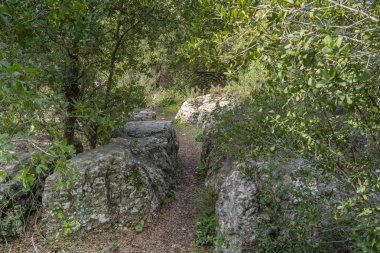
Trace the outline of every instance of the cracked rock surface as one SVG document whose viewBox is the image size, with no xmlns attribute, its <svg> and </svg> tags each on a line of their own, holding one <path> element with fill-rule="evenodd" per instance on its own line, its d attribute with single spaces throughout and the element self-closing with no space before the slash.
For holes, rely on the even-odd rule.
<svg viewBox="0 0 380 253">
<path fill-rule="evenodd" d="M 147 108 L 145 109 L 138 109 L 132 112 L 129 120 L 132 121 L 148 121 L 155 120 L 156 118 L 156 112 L 151 109 Z"/>
<path fill-rule="evenodd" d="M 330 194 L 329 206 L 321 202 L 319 209 L 325 219 L 319 226 L 328 227 L 332 217 L 329 210 L 341 197 L 339 191 L 339 183 L 334 178 L 326 179 L 321 170 L 310 165 L 306 160 L 295 157 L 280 159 L 280 155 L 269 160 L 253 161 L 249 156 L 239 159 L 231 153 L 225 153 L 218 151 L 218 145 L 211 125 L 205 124 L 203 136 L 205 140 L 203 143 L 201 161 L 207 172 L 206 186 L 216 192 L 217 198 L 215 213 L 217 224 L 216 233 L 219 242 L 213 252 L 230 253 L 241 253 L 256 252 L 260 230 L 257 227 L 267 226 L 280 236 L 282 232 L 276 226 L 272 226 L 270 218 L 264 211 L 266 204 L 260 199 L 264 189 L 270 189 L 272 196 L 276 197 L 277 203 L 282 207 L 278 209 L 289 220 L 294 219 L 291 208 L 299 203 L 301 194 L 310 195 L 314 202 L 318 201 L 318 196 Z M 305 182 L 303 176 L 306 172 L 311 175 L 309 180 Z"/>
<path fill-rule="evenodd" d="M 212 114 L 215 110 L 224 108 L 225 109 L 232 107 L 232 103 L 225 98 L 225 97 L 221 95 L 207 94 L 208 95 L 200 96 L 195 98 L 191 98 L 185 101 L 182 105 L 175 118 L 187 124 L 192 125 L 198 125 L 200 126 L 207 121 L 209 121 Z"/>
<path fill-rule="evenodd" d="M 49 171 L 44 174 L 42 173 L 36 173 L 36 167 L 33 163 L 33 159 L 25 144 L 20 142 L 14 146 L 12 151 L 17 158 L 17 160 L 7 163 L 0 163 L 0 170 L 4 171 L 6 176 L 4 181 L 0 180 L 0 242 L 14 238 L 23 234 L 25 230 L 26 221 L 32 212 L 36 211 L 39 207 L 46 175 Z M 22 182 L 16 178 L 22 168 L 27 168 L 29 173 L 34 176 L 34 181 L 29 186 L 28 190 L 25 190 Z M 50 143 L 44 139 L 37 140 L 34 141 L 42 145 L 47 145 Z"/>
<path fill-rule="evenodd" d="M 63 178 L 64 183 L 72 181 L 72 185 L 56 190 L 55 186 L 59 180 L 59 175 L 55 173 L 47 178 L 43 198 L 42 228 L 47 235 L 53 235 L 57 232 L 66 229 L 88 231 L 98 228 L 116 225 L 122 227 L 127 227 L 152 221 L 159 213 L 161 207 L 172 187 L 178 148 L 178 143 L 173 126 L 167 121 L 140 121 L 138 122 L 128 122 L 117 138 L 112 139 L 110 144 L 98 148 L 81 154 L 71 160 L 71 164 L 75 171 L 71 178 Z"/>
</svg>

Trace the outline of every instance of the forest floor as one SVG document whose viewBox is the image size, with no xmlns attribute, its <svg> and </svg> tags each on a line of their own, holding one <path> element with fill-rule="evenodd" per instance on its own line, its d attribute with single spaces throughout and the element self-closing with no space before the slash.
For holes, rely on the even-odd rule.
<svg viewBox="0 0 380 253">
<path fill-rule="evenodd" d="M 8 244 L 4 252 L 35 252 L 90 253 L 102 252 L 107 253 L 172 253 L 209 252 L 209 249 L 194 246 L 195 234 L 195 228 L 198 216 L 195 203 L 203 186 L 197 177 L 197 167 L 200 161 L 201 144 L 195 141 L 195 137 L 196 129 L 189 127 L 179 126 L 175 126 L 180 146 L 178 156 L 178 168 L 176 172 L 176 185 L 173 197 L 168 199 L 167 203 L 163 206 L 161 215 L 153 222 L 149 224 L 141 233 L 137 233 L 134 228 L 124 229 L 115 229 L 111 228 L 93 232 L 80 234 L 75 238 L 63 238 L 52 241 L 46 241 L 38 232 L 38 224 L 33 225 L 25 237 Z M 171 120 L 174 116 L 173 112 L 158 113 L 158 119 L 162 119 Z"/>
</svg>

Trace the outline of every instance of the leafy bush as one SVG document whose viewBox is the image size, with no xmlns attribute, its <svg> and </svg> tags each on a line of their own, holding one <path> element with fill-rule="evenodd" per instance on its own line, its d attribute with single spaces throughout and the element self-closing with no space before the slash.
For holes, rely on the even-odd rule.
<svg viewBox="0 0 380 253">
<path fill-rule="evenodd" d="M 206 178 L 207 174 L 207 173 L 206 169 L 204 165 L 201 164 L 197 166 L 197 175 L 198 175 L 200 179 L 204 180 Z"/>
<path fill-rule="evenodd" d="M 214 246 L 217 241 L 217 237 L 216 232 L 217 221 L 215 216 L 215 212 L 216 194 L 213 190 L 207 188 L 202 190 L 197 198 L 194 203 L 195 207 L 199 214 L 198 220 L 196 224 L 196 229 L 195 233 L 196 235 L 195 244 L 198 246 Z"/>
<path fill-rule="evenodd" d="M 197 246 L 214 246 L 214 245 L 216 241 L 216 228 L 217 222 L 215 216 L 215 214 L 209 214 L 203 216 L 199 218 L 196 224 L 196 237 L 195 242 Z"/>
<path fill-rule="evenodd" d="M 204 137 L 202 132 L 198 132 L 195 137 L 195 141 L 199 142 L 203 142 L 204 141 Z"/>
<path fill-rule="evenodd" d="M 258 90 L 263 84 L 267 77 L 267 73 L 263 67 L 259 62 L 253 61 L 247 67 L 237 71 L 236 76 L 233 76 L 232 78 L 226 86 L 212 86 L 208 92 L 208 93 L 213 94 L 224 94 L 228 98 L 235 101 L 243 101 L 247 99 L 251 98 L 253 92 Z"/>
<path fill-rule="evenodd" d="M 379 1 L 286 1 L 221 1 L 206 0 L 201 2 L 204 9 L 199 18 L 216 18 L 220 22 L 218 26 L 193 24 L 203 32 L 190 42 L 187 53 L 190 59 L 206 58 L 213 69 L 217 63 L 234 79 L 239 71 L 258 61 L 268 75 L 260 89 L 253 93 L 248 104 L 242 106 L 243 112 L 226 120 L 220 129 L 221 143 L 231 142 L 235 154 L 249 157 L 255 161 L 265 160 L 272 155 L 301 157 L 330 178 L 334 178 L 342 184 L 339 188 L 343 196 L 335 205 L 326 198 L 317 200 L 323 205 L 325 200 L 332 209 L 331 226 L 336 226 L 337 234 L 341 236 L 341 247 L 351 251 L 376 252 L 380 249 L 379 231 L 380 221 L 379 217 L 380 145 L 379 65 L 378 25 L 380 12 Z M 305 210 L 293 208 L 300 222 L 295 228 L 292 224 L 282 227 L 282 231 L 289 231 L 289 236 L 283 238 L 284 243 L 297 232 L 304 230 L 318 234 L 321 241 L 315 245 L 305 233 L 300 233 L 297 249 L 302 252 L 303 246 L 318 252 L 329 251 L 334 243 L 334 234 L 325 237 L 309 224 L 313 222 L 315 210 L 305 206 Z M 268 232 L 267 242 L 282 244 L 280 236 L 271 238 Z M 248 117 L 244 108 L 253 108 Z M 304 175 L 303 180 L 308 181 L 311 175 Z M 221 147 L 222 151 L 232 147 L 226 145 Z"/>
<path fill-rule="evenodd" d="M 218 122 L 215 126 L 216 135 L 213 137 L 214 145 L 221 154 L 231 154 L 240 159 L 249 159 L 258 162 L 278 161 L 273 166 L 249 168 L 242 168 L 248 177 L 254 176 L 256 181 L 263 177 L 259 182 L 260 208 L 269 220 L 260 220 L 255 224 L 251 224 L 259 231 L 257 252 L 276 252 L 280 250 L 284 252 L 303 252 L 303 248 L 310 252 L 344 252 L 357 246 L 352 233 L 357 230 L 356 236 L 360 235 L 364 236 L 363 231 L 369 231 L 368 238 L 371 242 L 373 248 L 367 248 L 364 252 L 372 252 L 378 241 L 375 235 L 376 231 L 377 218 L 371 206 L 366 207 L 364 215 L 371 218 L 371 225 L 367 219 L 365 225 L 360 225 L 364 221 L 353 221 L 352 213 L 344 215 L 341 211 L 342 205 L 356 197 L 353 191 L 351 182 L 337 171 L 329 171 L 331 164 L 321 159 L 320 155 L 315 155 L 324 150 L 305 147 L 305 140 L 299 138 L 298 132 L 288 132 L 288 125 L 278 124 L 280 117 L 286 116 L 287 110 L 282 106 L 285 101 L 279 94 L 265 92 L 261 90 L 256 93 L 254 101 L 248 101 L 242 104 L 232 111 L 218 116 Z M 297 180 L 296 185 L 289 185 L 278 179 L 284 176 L 284 172 L 278 164 L 286 164 L 289 160 L 297 159 L 301 157 L 313 168 L 311 170 L 306 168 L 291 175 L 292 180 Z M 330 184 L 335 185 L 339 190 L 335 189 L 333 194 L 327 191 L 317 197 L 310 192 L 310 188 L 299 189 L 297 185 L 310 185 L 316 184 L 323 188 Z M 379 196 L 373 195 L 365 197 L 375 201 Z M 364 151 L 358 149 L 356 159 Z M 293 198 L 299 200 L 294 202 L 288 201 Z M 285 206 L 279 205 L 287 201 Z M 297 109 L 297 104 L 291 106 Z M 360 230 L 355 229 L 359 225 Z M 358 214 L 360 220 L 362 215 Z"/>
</svg>

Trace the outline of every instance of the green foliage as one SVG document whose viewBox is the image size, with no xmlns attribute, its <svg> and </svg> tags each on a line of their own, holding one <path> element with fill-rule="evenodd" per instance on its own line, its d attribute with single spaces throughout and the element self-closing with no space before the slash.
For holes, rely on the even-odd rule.
<svg viewBox="0 0 380 253">
<path fill-rule="evenodd" d="M 175 115 L 179 109 L 181 107 L 177 104 L 173 104 L 168 106 L 157 108 L 156 112 L 158 116 L 158 117 L 171 115 Z M 172 119 L 173 124 L 177 124 L 176 119 Z"/>
<path fill-rule="evenodd" d="M 178 119 L 174 119 L 173 122 L 176 126 L 176 127 L 181 128 L 183 132 L 187 135 L 188 135 L 195 140 L 201 131 L 201 129 L 197 126 L 191 126 L 182 121 Z"/>
<path fill-rule="evenodd" d="M 199 142 L 203 142 L 204 141 L 204 137 L 202 132 L 198 132 L 195 137 L 195 141 Z"/>
<path fill-rule="evenodd" d="M 62 203 L 56 202 L 55 201 L 53 208 L 53 216 L 59 220 L 61 224 L 63 231 L 63 235 L 65 236 L 69 236 L 80 228 L 80 223 L 77 221 L 69 221 L 66 217 Z M 58 238 L 59 234 L 59 232 L 57 235 Z"/>
<path fill-rule="evenodd" d="M 150 106 L 159 110 L 161 109 L 159 108 L 168 108 L 177 106 L 178 107 L 188 98 L 196 97 L 203 94 L 200 90 L 196 88 L 192 88 L 186 85 L 185 85 L 180 88 L 175 86 L 170 88 L 164 88 L 153 90 L 151 95 L 152 97 L 149 103 Z"/>
<path fill-rule="evenodd" d="M 174 202 L 176 196 L 176 192 L 173 190 L 169 191 L 169 192 L 166 197 L 166 202 L 169 204 L 173 203 L 173 200 Z"/>
<path fill-rule="evenodd" d="M 0 134 L 0 162 L 8 162 L 13 160 L 17 160 L 17 158 L 11 151 L 12 146 L 9 142 L 9 135 L 5 133 L 4 134 Z M 5 171 L 1 171 L 3 172 L 0 176 L 0 177 L 4 181 L 6 176 Z"/>
<path fill-rule="evenodd" d="M 379 85 L 379 56 L 378 29 L 380 10 L 378 1 L 285 1 L 211 1 L 201 1 L 204 12 L 199 13 L 198 19 L 210 18 L 219 19 L 219 26 L 209 25 L 206 29 L 194 21 L 195 31 L 202 31 L 202 35 L 192 39 L 186 51 L 190 60 L 205 59 L 210 69 L 222 68 L 229 74 L 231 79 L 237 79 L 239 70 L 247 68 L 253 62 L 257 62 L 264 68 L 267 75 L 263 84 L 251 97 L 251 101 L 244 107 L 250 107 L 255 109 L 244 122 L 244 113 L 226 120 L 220 132 L 222 141 L 232 142 L 234 154 L 243 156 L 248 154 L 256 161 L 284 152 L 302 157 L 344 185 L 340 189 L 345 197 L 336 205 L 331 204 L 335 220 L 330 224 L 337 224 L 346 245 L 355 251 L 376 252 L 379 248 L 379 210 L 378 206 L 379 164 Z M 322 240 L 317 246 L 303 237 L 303 244 L 315 247 L 315 251 L 327 250 L 330 245 L 329 239 L 321 236 Z M 313 210 L 307 209 L 298 219 L 306 222 L 299 225 L 301 229 L 307 229 L 306 225 L 311 219 Z M 237 120 L 230 132 L 224 130 Z M 287 226 L 290 232 L 298 231 L 295 227 Z M 275 244 L 282 239 L 278 237 L 271 241 Z M 223 146 L 219 148 L 225 152 L 228 148 Z M 306 176 L 302 179 L 307 181 L 310 177 Z"/>
<path fill-rule="evenodd" d="M 199 218 L 196 224 L 196 237 L 195 242 L 197 246 L 214 246 L 214 245 L 216 241 L 216 228 L 217 222 L 214 214 L 209 214 L 211 215 L 205 215 Z"/>
<path fill-rule="evenodd" d="M 199 214 L 199 217 L 196 224 L 196 229 L 195 233 L 196 235 L 195 244 L 198 246 L 214 246 L 217 241 L 217 237 L 216 232 L 217 221 L 215 216 L 215 212 L 216 194 L 213 190 L 209 189 L 203 189 L 194 203 L 195 207 Z"/>
<path fill-rule="evenodd" d="M 197 174 L 199 177 L 200 178 L 204 180 L 205 179 L 207 175 L 207 171 L 204 165 L 201 164 L 197 166 Z"/>
<path fill-rule="evenodd" d="M 135 227 L 135 231 L 138 233 L 144 232 L 143 231 L 143 227 L 139 224 L 138 223 Z"/>
</svg>

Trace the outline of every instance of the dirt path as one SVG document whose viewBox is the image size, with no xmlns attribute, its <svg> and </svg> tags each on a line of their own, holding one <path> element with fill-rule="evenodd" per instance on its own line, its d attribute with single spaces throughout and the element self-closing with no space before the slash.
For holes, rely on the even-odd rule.
<svg viewBox="0 0 380 253">
<path fill-rule="evenodd" d="M 202 187 L 202 183 L 198 182 L 196 176 L 196 169 L 199 163 L 201 148 L 200 143 L 196 142 L 193 135 L 188 129 L 180 127 L 176 127 L 177 136 L 180 144 L 178 156 L 178 165 L 176 173 L 176 181 L 175 196 L 171 203 L 166 203 L 162 208 L 162 213 L 155 222 L 151 223 L 140 233 L 136 233 L 135 228 L 123 229 L 118 229 L 112 228 L 99 231 L 81 234 L 76 238 L 64 239 L 48 242 L 40 235 L 38 224 L 34 225 L 32 231 L 28 233 L 25 237 L 10 243 L 5 251 L 3 251 L 0 244 L 0 252 L 34 252 L 87 253 L 165 253 L 176 253 L 205 252 L 200 250 L 196 250 L 192 244 L 194 237 L 197 215 L 194 204 L 198 192 Z M 170 119 L 172 115 L 170 115 L 165 118 Z"/>
<path fill-rule="evenodd" d="M 197 189 L 199 189 L 199 183 L 196 182 L 196 168 L 199 163 L 201 147 L 189 133 L 180 128 L 176 128 L 177 135 L 180 145 L 178 156 L 178 168 L 176 174 L 176 184 L 175 197 L 174 201 L 163 208 L 163 212 L 156 223 L 152 224 L 142 233 L 136 236 L 131 240 L 131 244 L 126 246 L 121 252 L 136 253 L 140 253 L 144 252 L 149 253 L 186 252 L 192 252 L 192 242 L 194 239 L 195 226 L 197 217 L 193 202 L 197 195 Z"/>
</svg>

